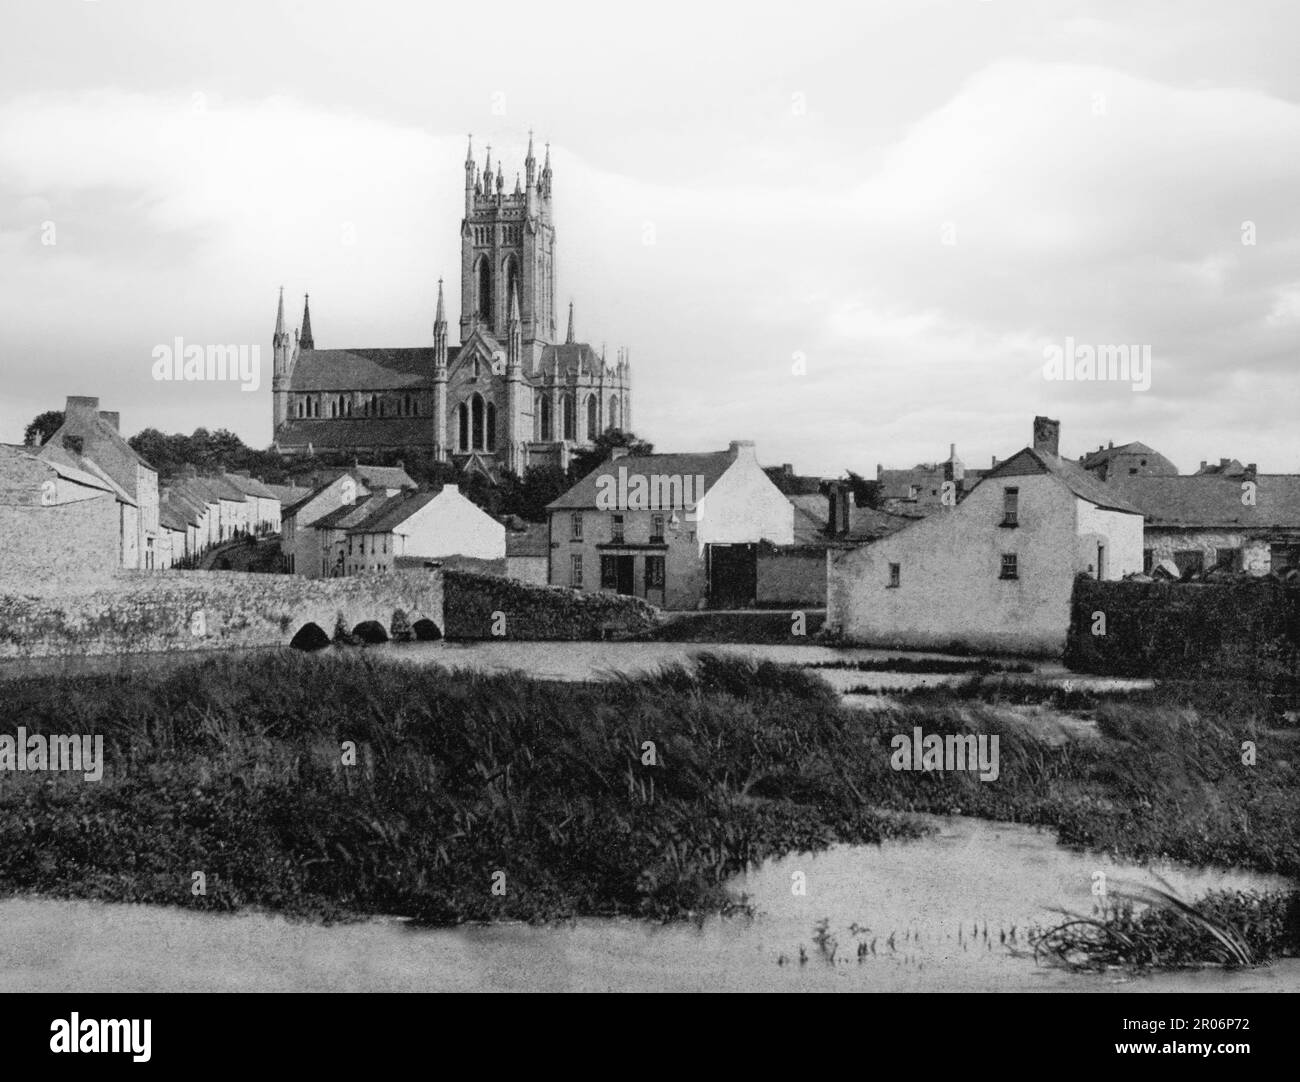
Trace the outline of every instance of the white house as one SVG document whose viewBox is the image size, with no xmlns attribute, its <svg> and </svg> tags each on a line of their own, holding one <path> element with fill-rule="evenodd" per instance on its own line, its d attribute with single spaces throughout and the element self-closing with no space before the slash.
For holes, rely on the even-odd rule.
<svg viewBox="0 0 1300 1082">
<path fill-rule="evenodd" d="M 346 574 L 391 571 L 400 558 L 436 559 L 455 555 L 486 560 L 503 560 L 506 554 L 505 527 L 459 492 L 457 484 L 446 484 L 438 491 L 404 492 L 390 498 L 363 519 L 347 528 Z"/>
<path fill-rule="evenodd" d="M 1081 571 L 1108 580 L 1143 570 L 1143 516 L 1111 487 L 1057 454 L 1058 423 L 1039 417 L 1035 423 L 1035 443 L 994 468 L 960 501 L 866 545 L 828 552 L 828 630 L 850 641 L 899 648 L 937 649 L 952 645 L 981 650 L 1053 655 L 1065 647 L 1074 579 Z"/>
<path fill-rule="evenodd" d="M 790 546 L 794 538 L 794 507 L 760 467 L 752 441 L 733 441 L 727 451 L 692 454 L 615 455 L 548 506 L 550 537 L 549 583 L 587 591 L 605 591 L 638 596 L 667 609 L 724 608 L 752 606 L 757 594 L 758 543 Z"/>
</svg>

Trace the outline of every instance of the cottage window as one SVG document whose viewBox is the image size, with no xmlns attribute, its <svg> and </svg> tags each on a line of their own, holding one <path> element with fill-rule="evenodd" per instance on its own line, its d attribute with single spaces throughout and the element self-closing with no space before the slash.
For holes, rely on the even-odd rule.
<svg viewBox="0 0 1300 1082">
<path fill-rule="evenodd" d="M 617 589 L 618 584 L 617 565 L 617 558 L 612 555 L 601 555 L 601 580 L 600 585 L 602 589 Z"/>
<path fill-rule="evenodd" d="M 656 544 L 662 544 L 665 540 L 664 532 L 665 518 L 663 514 L 653 514 L 651 517 L 651 531 L 650 542 Z"/>
<path fill-rule="evenodd" d="M 901 585 L 901 565 L 898 563 L 889 563 L 889 588 L 899 588 Z"/>
<path fill-rule="evenodd" d="M 583 515 L 579 512 L 571 513 L 571 540 L 579 541 L 583 539 Z"/>
<path fill-rule="evenodd" d="M 575 554 L 571 556 L 571 586 L 575 588 L 581 588 L 583 585 L 583 559 L 581 554 Z"/>
<path fill-rule="evenodd" d="M 1002 526 L 1011 527 L 1018 525 L 1018 499 L 1019 491 L 1017 487 L 1006 487 L 1004 491 Z"/>
<path fill-rule="evenodd" d="M 1018 579 L 1018 562 L 1017 555 L 1013 553 L 1004 553 L 1001 557 L 1001 579 Z"/>
<path fill-rule="evenodd" d="M 611 520 L 611 540 L 615 543 L 623 543 L 625 539 L 625 516 L 621 514 L 613 514 Z"/>
</svg>

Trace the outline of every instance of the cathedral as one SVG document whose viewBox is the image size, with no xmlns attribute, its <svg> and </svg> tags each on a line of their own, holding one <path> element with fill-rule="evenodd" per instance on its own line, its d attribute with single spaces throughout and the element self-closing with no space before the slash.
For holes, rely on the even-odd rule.
<svg viewBox="0 0 1300 1082">
<path fill-rule="evenodd" d="M 442 283 L 439 279 L 431 345 L 402 348 L 316 349 L 307 297 L 299 331 L 286 331 L 282 289 L 273 341 L 273 387 L 274 448 L 286 454 L 431 450 L 435 458 L 494 477 L 540 465 L 567 467 L 572 450 L 588 446 L 603 430 L 631 428 L 631 368 L 625 348 L 610 365 L 603 352 L 575 340 L 573 303 L 569 303 L 565 339 L 557 340 L 552 174 L 549 147 L 539 171 L 530 134 L 521 189 L 519 175 L 507 194 L 504 169 L 493 170 L 490 146 L 481 172 L 473 158 L 472 141 L 465 163 L 465 201 L 461 232 L 460 346 L 449 345 Z"/>
</svg>

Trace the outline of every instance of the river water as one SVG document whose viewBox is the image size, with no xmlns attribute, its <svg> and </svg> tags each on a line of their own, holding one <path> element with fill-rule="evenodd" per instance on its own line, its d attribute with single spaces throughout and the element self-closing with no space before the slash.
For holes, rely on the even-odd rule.
<svg viewBox="0 0 1300 1082">
<path fill-rule="evenodd" d="M 960 817 L 935 819 L 936 836 L 873 846 L 843 846 L 765 863 L 729 884 L 755 907 L 754 917 L 709 917 L 697 923 L 655 924 L 632 920 L 587 919 L 545 927 L 503 923 L 443 929 L 416 928 L 393 918 L 327 927 L 254 912 L 231 915 L 199 914 L 175 908 L 22 898 L 0 901 L 0 918 L 7 933 L 0 945 L 0 991 L 9 990 L 732 990 L 1300 990 L 1300 960 L 1242 972 L 1207 970 L 1132 977 L 1117 973 L 1080 975 L 1035 962 L 1025 940 L 1028 929 L 1090 912 L 1094 872 L 1104 871 L 1113 890 L 1124 882 L 1159 885 L 1158 875 L 1187 899 L 1213 888 L 1270 889 L 1289 885 L 1278 877 L 1168 865 L 1141 867 L 1059 847 L 1049 831 Z M 524 671 L 540 677 L 572 680 L 653 669 L 707 650 L 796 663 L 895 656 L 898 652 L 806 646 L 598 643 L 441 642 L 368 647 L 364 654 L 393 663 Z M 965 679 L 959 676 L 819 670 L 839 690 L 862 684 L 888 688 Z M 93 659 L 73 671 L 154 670 L 200 661 L 201 654 Z M 1012 677 L 1103 687 L 1141 686 L 1143 682 L 1084 679 L 1053 663 L 1038 663 L 1033 675 Z M 794 892 L 795 873 L 802 874 L 805 893 Z M 818 922 L 825 922 L 821 948 L 815 940 Z M 28 661 L 16 671 L 40 670 Z M 70 671 L 63 660 L 50 671 Z"/>
<path fill-rule="evenodd" d="M 437 990 L 752 990 L 922 991 L 927 990 L 1300 991 L 1300 960 L 1235 973 L 1215 969 L 1144 976 L 1074 974 L 1036 962 L 1025 950 L 1028 927 L 1060 921 L 1056 908 L 1088 913 L 1094 872 L 1104 871 L 1112 888 L 1122 881 L 1156 884 L 1155 871 L 1186 897 L 1217 887 L 1266 888 L 1286 885 L 1274 877 L 1161 865 L 1153 871 L 1062 848 L 1044 830 L 957 817 L 934 819 L 939 835 L 872 846 L 839 846 L 817 855 L 792 855 L 763 865 L 730 885 L 754 904 L 757 915 L 661 925 L 632 920 L 586 919 L 558 926 L 499 924 L 422 929 L 389 918 L 325 927 L 260 913 L 211 915 L 170 908 L 24 898 L 1 901 L 0 991 Z M 814 927 L 822 920 L 837 944 L 833 959 L 815 944 Z M 804 876 L 805 894 L 792 890 L 796 871 Z M 868 943 L 866 959 L 857 959 L 857 943 Z"/>
</svg>

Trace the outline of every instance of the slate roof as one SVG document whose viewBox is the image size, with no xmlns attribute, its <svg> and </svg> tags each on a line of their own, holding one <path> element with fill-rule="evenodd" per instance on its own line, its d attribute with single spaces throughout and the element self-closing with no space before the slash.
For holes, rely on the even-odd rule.
<svg viewBox="0 0 1300 1082">
<path fill-rule="evenodd" d="M 89 464 L 84 464 L 85 468 L 71 464 L 72 454 L 68 454 L 68 461 L 48 457 L 43 458 L 37 454 L 37 449 L 21 445 L 0 444 L 0 490 L 7 491 L 18 488 L 26 493 L 39 489 L 40 483 L 52 473 L 81 485 L 117 495 L 120 491 L 111 481 L 90 471 Z"/>
<path fill-rule="evenodd" d="M 1109 465 L 1116 458 L 1140 456 L 1146 457 L 1148 464 L 1145 469 L 1164 475 L 1177 475 L 1177 467 L 1162 455 L 1144 443 L 1135 441 L 1116 447 L 1103 448 L 1083 455 L 1080 463 L 1085 470 L 1093 471 Z"/>
<path fill-rule="evenodd" d="M 1116 478 L 1109 483 L 1142 512 L 1148 524 L 1154 526 L 1218 528 L 1300 528 L 1300 474 L 1260 474 L 1256 476 L 1255 507 L 1242 504 L 1243 477 L 1217 474 L 1196 474 L 1177 476 L 1131 476 Z"/>
<path fill-rule="evenodd" d="M 706 453 L 656 454 L 624 457 L 606 461 L 547 506 L 548 510 L 597 508 L 597 479 L 608 473 L 617 478 L 619 468 L 625 468 L 629 477 L 635 474 L 670 476 L 703 476 L 706 493 L 736 460 L 736 456 L 730 451 Z"/>
<path fill-rule="evenodd" d="M 562 373 L 573 369 L 580 373 L 600 374 L 606 366 L 597 352 L 587 343 L 565 343 L 545 346 L 541 352 L 540 365 L 543 373 L 550 373 L 557 360 Z"/>
<path fill-rule="evenodd" d="M 375 507 L 371 513 L 350 527 L 348 533 L 387 533 L 395 529 L 418 511 L 433 501 L 441 493 L 437 491 L 404 492 L 389 498 Z"/>
<path fill-rule="evenodd" d="M 113 426 L 99 416 L 97 412 L 68 412 L 64 423 L 38 451 L 39 456 L 48 458 L 68 449 L 62 444 L 65 436 L 79 437 L 82 442 L 82 450 L 79 457 L 96 464 L 98 472 L 108 476 L 133 500 L 138 500 L 136 468 L 141 465 L 151 470 L 152 466 L 130 446 Z"/>
<path fill-rule="evenodd" d="M 825 531 L 829 520 L 829 499 L 825 494 L 786 495 L 787 500 L 794 506 L 793 537 L 794 545 L 812 545 L 825 543 L 827 539 Z"/>
<path fill-rule="evenodd" d="M 137 505 L 136 499 L 105 470 L 95 462 L 64 447 L 61 441 L 56 445 L 49 441 L 36 452 L 38 458 L 57 468 L 59 472 L 73 471 L 84 476 L 96 479 L 99 487 L 105 486 L 121 500 L 133 506 Z"/>
<path fill-rule="evenodd" d="M 266 485 L 258 479 L 236 473 L 226 472 L 223 477 L 227 482 L 247 496 L 252 496 L 263 499 L 278 499 L 275 493 Z"/>
<path fill-rule="evenodd" d="M 297 392 L 318 392 L 377 391 L 432 386 L 435 348 L 430 346 L 399 348 L 363 348 L 320 350 L 299 350 L 290 379 L 290 390 Z M 459 346 L 449 346 L 447 351 L 449 367 L 459 351 Z"/>
<path fill-rule="evenodd" d="M 850 507 L 850 516 L 849 529 L 846 537 L 842 539 L 855 542 L 872 541 L 896 532 L 923 519 L 924 515 L 907 515 L 866 507 L 859 507 L 855 505 Z"/>
<path fill-rule="evenodd" d="M 390 501 L 401 497 L 388 497 L 382 494 L 377 494 L 361 498 L 355 503 L 341 506 L 313 521 L 310 525 L 314 530 L 326 528 L 347 530 L 370 515 L 379 508 Z"/>
<path fill-rule="evenodd" d="M 981 479 L 981 483 L 999 477 L 1023 476 L 1027 473 L 1048 473 L 1060 480 L 1073 494 L 1104 509 L 1133 513 L 1141 513 L 1137 507 L 1125 499 L 1116 482 L 1108 483 L 1099 480 L 1078 464 L 1041 450 L 1027 447 L 992 469 Z M 1138 478 L 1125 478 L 1126 483 Z"/>
<path fill-rule="evenodd" d="M 272 484 L 268 483 L 264 486 L 271 492 L 272 496 L 280 501 L 282 508 L 294 505 L 308 497 L 312 490 L 303 486 Z"/>
</svg>

